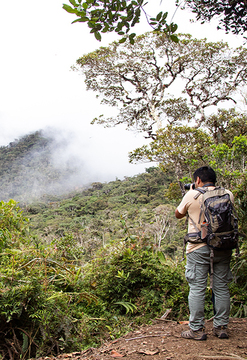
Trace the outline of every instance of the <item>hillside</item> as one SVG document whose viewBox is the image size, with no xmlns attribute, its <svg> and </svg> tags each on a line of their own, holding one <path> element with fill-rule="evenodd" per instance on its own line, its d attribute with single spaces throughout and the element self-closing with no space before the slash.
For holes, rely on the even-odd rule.
<svg viewBox="0 0 247 360">
<path fill-rule="evenodd" d="M 76 165 L 73 159 L 63 159 L 61 155 L 65 152 L 67 144 L 64 140 L 57 140 L 52 132 L 48 133 L 43 131 L 37 131 L 12 142 L 9 145 L 0 147 L 0 199 L 6 201 L 11 198 L 17 201 L 30 202 L 46 194 L 50 194 L 57 195 L 73 189 L 76 185 L 72 180 L 77 172 L 80 164 Z M 58 162 L 58 157 L 61 160 Z"/>
<path fill-rule="evenodd" d="M 66 152 L 66 141 L 55 136 L 54 132 L 37 131 L 12 142 L 7 146 L 0 147 L 0 199 L 6 201 L 13 199 L 19 203 L 30 220 L 31 229 L 35 236 L 49 243 L 55 238 L 67 236 L 72 237 L 82 247 L 86 259 L 90 258 L 94 251 L 109 242 L 123 237 L 127 233 L 137 237 L 141 233 L 145 236 L 151 238 L 158 247 L 162 247 L 167 253 L 174 253 L 177 247 L 176 240 L 180 235 L 174 237 L 174 226 L 178 226 L 174 218 L 174 201 L 167 199 L 166 192 L 174 177 L 172 173 L 164 173 L 157 167 L 148 168 L 145 173 L 106 183 L 96 182 L 89 184 L 82 181 L 81 163 L 76 163 L 72 158 L 60 156 Z M 164 238 L 165 231 L 160 230 L 162 223 L 169 225 L 169 230 Z M 182 196 L 177 188 L 177 197 Z"/>
<path fill-rule="evenodd" d="M 0 262 L 1 283 L 0 312 L 1 322 L 0 353 L 4 359 L 27 359 L 33 357 L 48 356 L 95 360 L 99 358 L 106 359 L 123 355 L 128 359 L 157 358 L 164 355 L 168 359 L 189 359 L 196 358 L 188 342 L 180 338 L 180 331 L 188 317 L 188 285 L 184 275 L 184 264 L 182 260 L 182 239 L 187 227 L 184 219 L 177 221 L 174 216 L 174 209 L 181 196 L 181 191 L 174 181 L 174 175 L 154 167 L 146 169 L 145 173 L 106 183 L 95 182 L 84 187 L 80 187 L 59 193 L 54 185 L 70 179 L 70 168 L 66 166 L 59 172 L 52 159 L 53 150 L 58 148 L 58 143 L 38 132 L 2 149 L 2 186 L 8 187 L 4 177 L 9 172 L 11 182 L 20 181 L 20 185 L 14 194 L 15 199 L 8 202 L 0 202 L 1 223 Z M 246 247 L 244 242 L 241 248 L 242 258 L 233 258 L 232 265 L 234 280 L 230 283 L 231 303 L 231 317 L 247 317 L 246 283 Z M 227 343 L 215 342 L 209 328 L 209 339 L 200 350 L 203 357 L 219 355 L 220 348 L 224 357 L 228 359 L 228 351 L 243 357 L 246 346 L 240 336 L 246 333 L 244 320 L 237 323 L 233 320 L 231 328 L 233 347 L 227 347 Z M 27 187 L 24 175 L 29 169 L 44 174 L 44 187 L 38 186 L 42 191 L 39 196 L 27 197 L 36 176 L 30 176 Z M 206 292 L 205 318 L 209 319 L 214 315 L 210 291 Z M 167 323 L 152 323 L 168 311 Z M 19 196 L 21 200 L 18 205 L 15 201 Z M 137 339 L 125 341 L 129 336 Z"/>
<path fill-rule="evenodd" d="M 167 253 L 173 253 L 176 249 L 176 241 L 179 237 L 179 231 L 174 238 L 174 228 L 177 224 L 174 215 L 174 203 L 166 197 L 166 193 L 173 178 L 172 174 L 165 174 L 158 168 L 153 167 L 146 170 L 146 172 L 132 177 L 127 177 L 123 180 L 117 180 L 106 183 L 93 183 L 86 189 L 81 189 L 58 198 L 45 197 L 25 207 L 24 212 L 30 219 L 31 229 L 36 235 L 49 242 L 53 239 L 63 237 L 69 234 L 79 243 L 86 257 L 91 257 L 95 250 L 112 241 L 120 239 L 129 235 L 147 237 L 158 246 L 163 248 Z"/>
</svg>

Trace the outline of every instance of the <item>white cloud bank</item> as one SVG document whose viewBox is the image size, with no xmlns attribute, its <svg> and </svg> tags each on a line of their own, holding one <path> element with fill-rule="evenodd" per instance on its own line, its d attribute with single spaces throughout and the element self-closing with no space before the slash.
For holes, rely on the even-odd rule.
<svg viewBox="0 0 247 360">
<path fill-rule="evenodd" d="M 86 92 L 82 76 L 69 69 L 80 56 L 94 50 L 102 45 L 106 45 L 114 39 L 114 34 L 104 35 L 102 44 L 96 41 L 85 24 L 70 24 L 74 20 L 73 15 L 66 13 L 62 8 L 63 1 L 44 0 L 40 2 L 26 0 L 9 5 L 6 1 L 1 4 L 0 22 L 1 38 L 0 77 L 0 145 L 6 145 L 11 141 L 30 132 L 51 127 L 57 129 L 59 134 L 62 132 L 70 142 L 66 156 L 76 155 L 82 160 L 88 170 L 88 177 L 94 181 L 105 181 L 126 176 L 130 176 L 144 171 L 147 165 L 132 165 L 128 163 L 128 152 L 144 143 L 142 136 L 125 130 L 119 127 L 108 129 L 94 125 L 90 125 L 90 121 L 96 116 L 111 109 L 101 108 L 98 101 L 93 93 Z M 214 41 L 223 39 L 233 45 L 241 44 L 243 38 L 218 32 L 215 25 L 190 24 L 189 19 L 192 16 L 178 10 L 173 21 L 179 24 L 179 32 L 194 33 L 198 37 L 205 37 Z M 149 7 L 153 14 L 168 8 L 170 17 L 174 12 L 175 8 L 172 2 L 163 1 L 159 8 L 160 0 L 152 0 Z M 149 31 L 148 26 L 143 23 L 139 31 Z"/>
</svg>

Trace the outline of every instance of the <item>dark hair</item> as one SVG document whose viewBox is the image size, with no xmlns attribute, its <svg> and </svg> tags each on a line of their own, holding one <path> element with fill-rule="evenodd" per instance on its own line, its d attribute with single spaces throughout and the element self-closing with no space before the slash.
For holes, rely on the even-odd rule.
<svg viewBox="0 0 247 360">
<path fill-rule="evenodd" d="M 199 168 L 194 172 L 193 177 L 195 182 L 198 176 L 199 177 L 203 183 L 207 183 L 207 182 L 215 184 L 216 182 L 216 174 L 214 170 L 210 167 L 208 166 L 204 166 Z"/>
</svg>

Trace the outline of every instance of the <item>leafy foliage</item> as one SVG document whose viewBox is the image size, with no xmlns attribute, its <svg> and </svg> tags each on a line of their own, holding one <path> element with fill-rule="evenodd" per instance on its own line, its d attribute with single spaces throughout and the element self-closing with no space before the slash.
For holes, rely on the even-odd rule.
<svg viewBox="0 0 247 360">
<path fill-rule="evenodd" d="M 187 7 L 191 8 L 193 13 L 196 13 L 196 18 L 202 22 L 209 21 L 216 17 L 219 18 L 219 22 L 218 29 L 224 28 L 227 33 L 231 32 L 234 34 L 243 34 L 246 32 L 247 28 L 246 22 L 247 18 L 247 5 L 245 0 L 215 0 L 211 1 L 203 0 L 185 0 Z"/>
<path fill-rule="evenodd" d="M 192 174 L 198 166 L 208 165 L 212 166 L 216 171 L 218 184 L 230 189 L 235 193 L 236 199 L 236 204 L 239 214 L 239 223 L 242 230 L 246 229 L 247 224 L 245 215 L 246 203 L 244 192 L 246 185 L 246 158 L 247 154 L 246 117 L 245 113 L 240 114 L 233 109 L 226 110 L 220 109 L 218 113 L 206 117 L 204 123 L 203 127 L 199 129 L 194 127 L 169 125 L 165 128 L 158 131 L 154 140 L 147 145 L 137 149 L 130 153 L 130 161 L 135 162 L 158 161 L 161 169 L 165 171 L 169 169 L 174 169 L 183 194 L 184 190 L 181 182 L 192 182 Z M 169 198 L 178 199 L 178 186 L 172 183 L 166 193 Z"/>
<path fill-rule="evenodd" d="M 131 44 L 134 44 L 135 33 L 129 33 L 130 29 L 140 22 L 141 15 L 144 14 L 150 26 L 156 31 L 161 31 L 168 35 L 172 41 L 178 41 L 177 35 L 173 35 L 177 28 L 177 25 L 172 23 L 168 25 L 166 21 L 167 16 L 167 12 L 159 12 L 156 17 L 149 17 L 145 10 L 145 5 L 148 3 L 143 0 L 117 0 L 113 1 L 105 0 L 88 0 L 84 1 L 80 0 L 69 0 L 70 4 L 63 4 L 63 8 L 69 13 L 76 15 L 78 18 L 71 23 L 80 22 L 86 23 L 90 29 L 90 33 L 93 33 L 96 39 L 100 41 L 103 34 L 109 32 L 115 32 L 122 37 L 120 41 L 122 44 L 128 38 Z"/>
<path fill-rule="evenodd" d="M 113 248 L 110 253 L 108 248 L 102 250 L 87 268 L 86 282 L 90 281 L 93 285 L 97 296 L 105 301 L 111 307 L 115 307 L 120 314 L 127 310 L 120 306 L 122 301 L 128 304 L 132 304 L 134 316 L 143 316 L 148 319 L 150 316 L 157 316 L 164 313 L 167 308 L 173 308 L 172 318 L 180 319 L 188 314 L 186 301 L 188 293 L 188 287 L 183 274 L 183 266 L 174 260 L 173 266 L 169 266 L 169 261 L 165 259 L 165 264 L 162 264 L 159 259 L 158 253 L 154 251 L 145 238 L 133 240 L 129 239 Z"/>
<path fill-rule="evenodd" d="M 88 0 L 84 1 L 80 0 L 69 0 L 70 4 L 63 4 L 63 8 L 69 13 L 73 14 L 78 18 L 71 23 L 80 22 L 87 23 L 91 33 L 93 33 L 96 39 L 100 41 L 102 34 L 109 32 L 115 32 L 123 38 L 119 42 L 125 42 L 127 38 L 134 44 L 135 33 L 128 34 L 131 28 L 136 26 L 140 21 L 142 15 L 146 17 L 147 22 L 152 29 L 156 31 L 161 31 L 169 36 L 171 40 L 178 42 L 178 37 L 174 34 L 177 29 L 177 25 L 173 23 L 169 24 L 166 21 L 168 13 L 161 11 L 154 17 L 150 17 L 145 10 L 145 6 L 149 2 L 142 0 L 118 0 L 113 2 L 105 0 Z M 227 33 L 231 32 L 234 34 L 244 34 L 246 31 L 247 6 L 245 0 L 226 0 L 228 1 L 216 0 L 211 1 L 203 0 L 186 0 L 182 7 L 190 9 L 196 14 L 196 19 L 203 23 L 206 21 L 210 22 L 214 18 L 219 18 L 219 24 L 216 29 L 223 28 Z M 181 7 L 181 1 L 175 0 L 176 6 Z"/>
<path fill-rule="evenodd" d="M 247 135 L 247 114 L 243 112 L 239 113 L 233 108 L 227 110 L 223 109 L 218 109 L 217 113 L 209 116 L 205 119 L 205 126 L 207 130 L 213 138 L 214 143 L 217 145 L 221 143 L 231 146 L 235 136 Z"/>
<path fill-rule="evenodd" d="M 15 201 L 11 200 L 7 203 L 1 201 L 0 204 L 0 253 L 4 252 L 5 249 L 13 246 L 14 247 L 20 243 L 27 235 L 29 230 L 28 226 L 29 224 L 28 219 L 23 217 L 20 209 L 17 205 Z"/>
<path fill-rule="evenodd" d="M 81 269 L 58 257 L 55 249 L 51 246 L 45 246 L 39 243 L 34 244 L 25 231 L 27 227 L 27 221 L 22 215 L 20 209 L 13 200 L 6 203 L 0 203 L 1 222 L 1 234 L 0 279 L 1 284 L 0 305 L 0 317 L 1 325 L 0 346 L 2 357 L 6 356 L 5 349 L 10 357 L 10 354 L 16 354 L 21 358 L 27 358 L 53 351 L 54 348 L 69 349 L 71 345 L 76 349 L 80 346 L 77 339 L 78 334 L 74 324 L 75 318 L 82 322 L 85 316 L 77 312 L 77 304 L 83 301 L 97 301 L 96 296 L 82 290 L 80 283 Z M 11 242 L 6 234 L 11 233 Z"/>
<path fill-rule="evenodd" d="M 210 149 L 210 145 L 212 142 L 209 135 L 202 130 L 194 127 L 182 126 L 174 126 L 170 125 L 165 128 L 157 131 L 156 137 L 148 146 L 146 145 L 131 152 L 129 156 L 130 162 L 147 161 L 155 161 L 159 163 L 161 168 L 168 170 L 169 169 L 174 169 L 178 180 L 180 180 L 187 172 L 191 178 L 193 171 L 204 163 L 206 155 Z"/>
<path fill-rule="evenodd" d="M 12 354 L 18 354 L 18 358 L 27 358 L 40 356 L 46 354 L 55 354 L 59 351 L 74 351 L 82 349 L 89 344 L 96 344 L 107 335 L 109 328 L 113 334 L 113 318 L 116 323 L 115 336 L 123 325 L 128 321 L 124 314 L 138 318 L 141 311 L 145 310 L 148 319 L 153 313 L 158 314 L 164 308 L 160 286 L 161 279 L 167 298 L 167 306 L 174 302 L 175 276 L 178 282 L 184 282 L 180 272 L 176 275 L 176 271 L 166 268 L 166 281 L 162 276 L 163 267 L 160 263 L 156 254 L 150 245 L 146 246 L 142 241 L 128 242 L 133 236 L 126 233 L 127 237 L 125 241 L 113 242 L 103 249 L 94 261 L 81 268 L 82 255 L 77 248 L 77 244 L 71 236 L 63 237 L 60 242 L 48 244 L 22 235 L 28 223 L 17 204 L 12 200 L 8 203 L 1 203 L 2 227 L 12 231 L 12 243 L 4 241 L 0 259 L 0 279 L 1 283 L 0 310 L 1 331 L 0 340 L 0 347 L 3 358 Z M 169 283 L 173 283 L 174 289 L 170 289 Z M 152 293 L 147 289 L 152 286 Z M 99 331 L 101 336 L 95 336 Z M 172 296 L 170 303 L 168 300 Z"/>
<path fill-rule="evenodd" d="M 172 309 L 169 316 L 173 319 L 184 320 L 188 318 L 187 296 L 188 286 L 184 276 L 184 265 L 180 261 L 181 257 L 176 249 L 181 240 L 184 229 L 183 220 L 173 228 L 173 221 L 169 216 L 175 211 L 171 203 L 164 204 L 163 187 L 168 178 L 157 168 L 150 168 L 146 173 L 123 181 L 117 180 L 108 184 L 95 183 L 83 194 L 88 200 L 98 198 L 111 192 L 115 195 L 107 198 L 107 204 L 119 205 L 123 195 L 127 195 L 118 214 L 128 209 L 128 217 L 122 217 L 120 223 L 122 229 L 114 239 L 110 234 L 107 242 L 91 249 L 91 255 L 86 257 L 84 244 L 77 239 L 71 231 L 50 238 L 32 233 L 32 218 L 29 222 L 18 205 L 12 200 L 7 203 L 0 202 L 0 237 L 1 243 L 0 266 L 0 324 L 2 330 L 0 336 L 0 352 L 3 358 L 25 359 L 42 356 L 55 355 L 62 351 L 67 352 L 83 350 L 89 346 L 96 346 L 107 339 L 112 339 L 137 326 L 163 314 L 168 309 Z M 246 302 L 245 290 L 246 284 L 246 250 L 243 243 L 241 259 L 233 259 L 234 281 L 231 285 L 232 316 L 245 316 Z M 137 210 L 136 203 L 132 201 L 131 192 L 144 191 L 153 199 L 144 205 L 147 209 L 139 227 L 135 226 Z M 79 193 L 61 201 L 64 211 L 72 212 L 74 217 L 83 202 L 83 195 Z M 49 209 L 49 204 L 35 205 L 32 216 L 36 216 Z M 93 217 L 97 220 L 94 231 L 98 229 L 100 218 L 105 210 L 95 208 Z M 207 299 L 206 317 L 211 317 L 213 311 L 209 291 Z M 149 205 L 154 206 L 154 218 L 151 219 L 148 209 Z M 108 212 L 108 219 L 115 219 L 109 214 L 116 212 L 116 208 L 109 207 Z M 149 231 L 143 232 L 145 222 L 149 222 Z M 51 209 L 58 211 L 60 203 L 56 203 Z M 30 223 L 31 233 L 27 233 Z"/>
<path fill-rule="evenodd" d="M 89 259 L 96 250 L 109 242 L 123 237 L 126 230 L 126 226 L 131 226 L 131 231 L 133 235 L 142 233 L 150 237 L 150 241 L 155 243 L 158 247 L 158 237 L 166 234 L 165 239 L 162 240 L 162 246 L 173 243 L 172 236 L 176 222 L 174 218 L 174 207 L 170 203 L 170 208 L 165 210 L 164 216 L 161 211 L 158 220 L 157 216 L 157 208 L 162 204 L 168 203 L 164 196 L 165 190 L 170 182 L 174 177 L 172 172 L 163 173 L 159 168 L 154 167 L 147 169 L 145 173 L 132 177 L 127 177 L 123 180 L 118 180 L 107 183 L 93 183 L 89 188 L 76 193 L 67 194 L 65 198 L 60 200 L 50 202 L 42 201 L 28 205 L 25 209 L 25 213 L 30 219 L 30 225 L 32 230 L 35 235 L 40 236 L 48 242 L 53 242 L 61 251 L 70 252 L 71 250 L 69 244 L 72 240 L 69 234 L 73 234 L 73 238 L 79 244 L 78 251 L 84 254 L 85 258 Z M 162 235 L 157 227 L 158 221 L 164 217 L 168 222 Z M 70 254 L 71 259 L 75 259 L 79 256 L 76 253 Z"/>
</svg>

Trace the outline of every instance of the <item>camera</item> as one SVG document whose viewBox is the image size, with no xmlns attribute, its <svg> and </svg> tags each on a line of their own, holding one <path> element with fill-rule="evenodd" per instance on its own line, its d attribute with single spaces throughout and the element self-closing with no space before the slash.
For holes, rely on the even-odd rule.
<svg viewBox="0 0 247 360">
<path fill-rule="evenodd" d="M 186 190 L 190 190 L 190 188 L 195 189 L 195 183 L 191 183 L 193 184 L 184 184 L 184 189 Z"/>
</svg>

